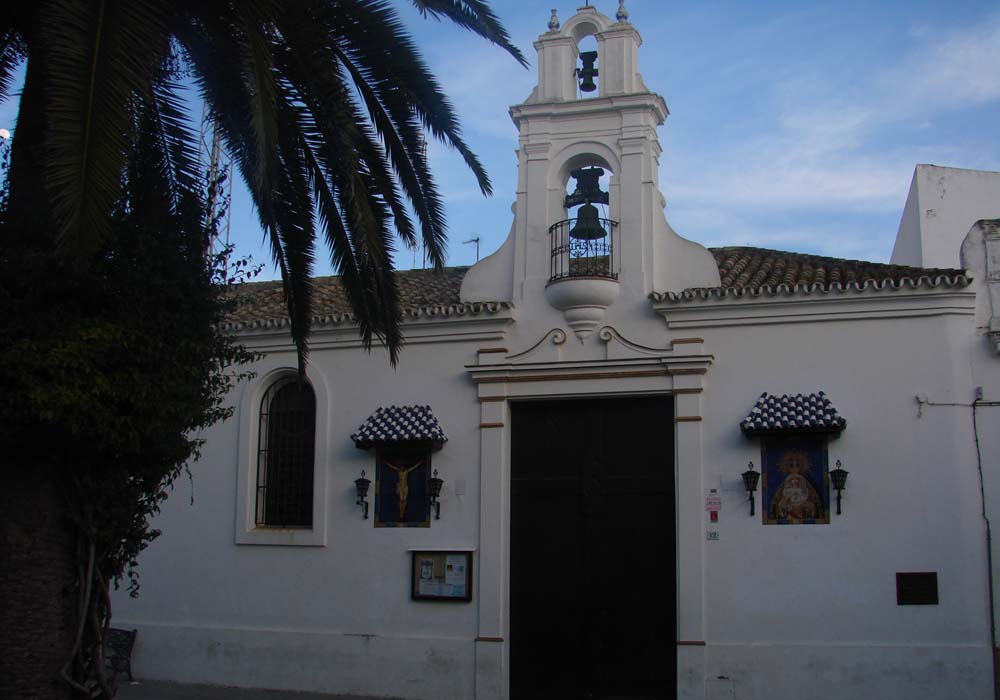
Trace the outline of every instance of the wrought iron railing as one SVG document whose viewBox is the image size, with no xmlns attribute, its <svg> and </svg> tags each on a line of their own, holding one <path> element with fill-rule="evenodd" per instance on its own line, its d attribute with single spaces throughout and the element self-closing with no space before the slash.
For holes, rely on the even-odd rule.
<svg viewBox="0 0 1000 700">
<path fill-rule="evenodd" d="M 597 277 L 611 279 L 619 279 L 619 262 L 614 249 L 614 240 L 619 222 L 605 218 L 589 219 L 588 224 L 597 221 L 606 234 L 599 238 L 585 238 L 575 237 L 572 233 L 579 220 L 575 218 L 557 222 L 549 228 L 551 250 L 550 281 L 573 277 Z"/>
</svg>

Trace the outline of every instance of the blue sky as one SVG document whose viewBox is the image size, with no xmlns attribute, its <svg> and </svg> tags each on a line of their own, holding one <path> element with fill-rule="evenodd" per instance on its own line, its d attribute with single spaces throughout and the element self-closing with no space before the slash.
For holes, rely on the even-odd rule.
<svg viewBox="0 0 1000 700">
<path fill-rule="evenodd" d="M 672 113 L 660 131 L 662 149 L 660 181 L 669 222 L 681 235 L 709 246 L 751 245 L 878 261 L 887 261 L 914 168 L 919 163 L 1000 171 L 1000 7 L 994 0 L 838 2 L 626 0 L 632 22 L 641 33 L 640 70 L 648 87 L 664 96 Z M 446 204 L 450 232 L 449 265 L 472 264 L 476 248 L 461 242 L 479 236 L 483 257 L 497 248 L 508 234 L 515 183 L 517 134 L 506 109 L 526 98 L 536 81 L 532 41 L 546 29 L 550 7 L 556 7 L 563 21 L 575 12 L 576 2 L 512 0 L 491 3 L 533 65 L 526 71 L 503 52 L 453 25 L 420 19 L 407 1 L 397 3 L 460 116 L 467 141 L 483 160 L 494 183 L 494 197 L 483 199 L 473 178 L 453 152 L 433 141 L 428 153 Z M 238 251 L 266 263 L 264 277 L 276 276 L 245 191 L 234 191 L 231 232 Z M 401 249 L 395 258 L 398 268 L 420 266 L 420 255 Z M 13 124 L 13 105 L 0 105 L 0 128 Z M 593 5 L 612 16 L 618 0 L 600 0 Z M 316 274 L 332 273 L 323 252 Z"/>
</svg>

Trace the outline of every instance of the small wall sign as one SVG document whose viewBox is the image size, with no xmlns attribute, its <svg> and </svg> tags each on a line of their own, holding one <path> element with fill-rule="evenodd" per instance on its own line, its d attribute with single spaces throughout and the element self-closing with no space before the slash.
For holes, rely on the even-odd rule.
<svg viewBox="0 0 1000 700">
<path fill-rule="evenodd" d="M 706 511 L 713 512 L 713 511 L 717 512 L 721 510 L 722 502 L 722 498 L 719 490 L 715 488 L 706 489 L 705 506 Z"/>
<path fill-rule="evenodd" d="M 472 552 L 452 551 L 412 551 L 411 600 L 427 600 L 465 602 L 471 601 L 472 583 Z"/>
</svg>

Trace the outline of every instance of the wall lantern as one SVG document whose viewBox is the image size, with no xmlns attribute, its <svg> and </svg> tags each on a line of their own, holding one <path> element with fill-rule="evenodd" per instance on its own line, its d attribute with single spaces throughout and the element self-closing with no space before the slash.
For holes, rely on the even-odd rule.
<svg viewBox="0 0 1000 700">
<path fill-rule="evenodd" d="M 748 469 L 741 474 L 743 480 L 744 486 L 749 495 L 749 499 L 751 507 L 750 515 L 755 516 L 755 502 L 754 493 L 757 489 L 760 476 L 759 472 L 754 471 L 754 466 L 752 461 L 748 463 Z"/>
<path fill-rule="evenodd" d="M 832 480 L 833 487 L 837 492 L 837 514 L 841 515 L 841 492 L 845 489 L 847 476 L 850 473 L 842 468 L 841 460 L 836 460 L 836 469 L 832 470 L 829 474 Z"/>
<path fill-rule="evenodd" d="M 361 474 L 361 477 L 355 480 L 358 500 L 355 503 L 363 508 L 363 518 L 368 520 L 369 508 L 369 504 L 367 500 L 367 496 L 371 481 L 365 477 L 365 471 L 363 470 Z"/>
<path fill-rule="evenodd" d="M 435 519 L 440 519 L 440 504 L 439 499 L 444 481 L 438 477 L 438 471 L 435 469 L 433 473 L 433 477 L 429 480 L 429 501 L 431 506 L 435 508 Z"/>
</svg>

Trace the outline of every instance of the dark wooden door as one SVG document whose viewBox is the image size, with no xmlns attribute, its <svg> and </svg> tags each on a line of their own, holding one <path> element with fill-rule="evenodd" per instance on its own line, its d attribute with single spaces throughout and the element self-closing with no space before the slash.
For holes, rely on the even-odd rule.
<svg viewBox="0 0 1000 700">
<path fill-rule="evenodd" d="M 672 397 L 651 397 L 525 402 L 512 405 L 510 678 L 511 700 L 599 698 L 614 699 L 673 699 L 676 695 L 676 629 L 673 404 Z"/>
</svg>

